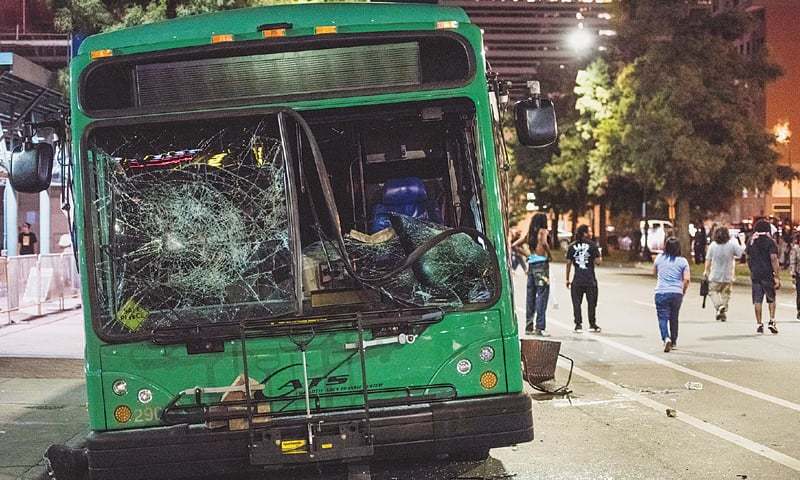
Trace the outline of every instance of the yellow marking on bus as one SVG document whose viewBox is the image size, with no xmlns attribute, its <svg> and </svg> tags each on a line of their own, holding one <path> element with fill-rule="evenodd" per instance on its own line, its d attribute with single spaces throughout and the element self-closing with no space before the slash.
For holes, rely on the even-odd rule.
<svg viewBox="0 0 800 480">
<path fill-rule="evenodd" d="M 281 441 L 281 450 L 283 454 L 303 454 L 307 453 L 306 446 L 306 440 L 288 440 L 284 441 Z"/>
<path fill-rule="evenodd" d="M 138 302 L 131 297 L 124 303 L 117 313 L 116 317 L 117 321 L 126 327 L 132 332 L 136 332 L 142 325 L 149 316 L 149 311 L 140 306 Z"/>
</svg>

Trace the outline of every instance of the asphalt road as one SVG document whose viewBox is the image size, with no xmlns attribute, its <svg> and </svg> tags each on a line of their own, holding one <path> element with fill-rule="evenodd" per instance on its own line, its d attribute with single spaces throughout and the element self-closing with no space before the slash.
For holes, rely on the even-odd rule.
<svg viewBox="0 0 800 480">
<path fill-rule="evenodd" d="M 778 300 L 779 335 L 757 336 L 747 287 L 735 287 L 728 322 L 715 322 L 711 308 L 701 309 L 697 285 L 693 284 L 681 310 L 679 348 L 668 354 L 662 351 L 652 297 L 654 280 L 638 271 L 607 268 L 599 269 L 600 291 L 599 320 L 603 333 L 572 333 L 572 312 L 563 278 L 563 265 L 553 265 L 553 294 L 560 302 L 559 309 L 551 305 L 548 311 L 549 340 L 562 342 L 562 352 L 576 361 L 569 398 L 557 398 L 533 392 L 536 438 L 532 443 L 492 451 L 489 461 L 481 463 L 404 463 L 375 466 L 372 477 L 379 480 L 554 479 L 800 479 L 800 322 L 794 321 L 794 290 L 781 291 Z M 47 444 L 81 435 L 85 424 L 84 397 L 79 365 L 57 359 L 14 361 L 0 359 L 0 478 L 36 478 L 40 471 L 35 465 Z M 330 470 L 287 475 L 284 471 L 260 477 L 271 479 L 344 479 L 342 471 Z M 516 301 L 521 322 L 524 317 L 524 274 L 516 273 Z M 565 381 L 568 370 L 559 367 L 556 380 Z M 686 389 L 688 381 L 703 384 L 700 390 Z M 675 409 L 677 416 L 667 417 L 666 408 Z"/>
</svg>

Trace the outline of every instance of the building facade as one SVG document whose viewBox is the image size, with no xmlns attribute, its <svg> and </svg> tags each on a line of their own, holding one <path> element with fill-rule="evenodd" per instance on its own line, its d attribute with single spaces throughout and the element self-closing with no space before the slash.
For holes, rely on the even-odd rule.
<svg viewBox="0 0 800 480">
<path fill-rule="evenodd" d="M 486 55 L 492 69 L 503 79 L 512 81 L 512 94 L 518 98 L 525 93 L 526 81 L 537 78 L 545 68 L 562 68 L 574 72 L 575 66 L 592 53 L 605 48 L 604 41 L 615 34 L 611 27 L 611 13 L 607 10 L 612 0 L 583 0 L 579 1 L 551 0 L 506 1 L 501 0 L 440 0 L 439 4 L 460 7 L 466 11 L 472 21 L 484 31 Z"/>
</svg>

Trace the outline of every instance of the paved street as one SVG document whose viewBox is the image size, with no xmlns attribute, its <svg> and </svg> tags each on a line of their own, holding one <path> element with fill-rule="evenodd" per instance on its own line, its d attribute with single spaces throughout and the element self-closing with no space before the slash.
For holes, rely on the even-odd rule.
<svg viewBox="0 0 800 480">
<path fill-rule="evenodd" d="M 793 290 L 783 290 L 778 300 L 779 336 L 756 336 L 747 287 L 735 287 L 728 323 L 715 323 L 711 309 L 702 310 L 695 283 L 682 308 L 679 348 L 668 354 L 662 352 L 652 298 L 654 280 L 639 271 L 601 268 L 599 318 L 603 334 L 572 334 L 571 308 L 563 282 L 563 265 L 554 265 L 552 275 L 559 308 L 550 307 L 548 325 L 553 340 L 562 342 L 562 352 L 574 359 L 576 367 L 571 386 L 574 392 L 568 399 L 534 395 L 536 440 L 529 444 L 492 451 L 492 459 L 483 464 L 394 465 L 377 467 L 374 478 L 403 480 L 488 479 L 514 478 L 519 480 L 548 479 L 800 479 L 800 354 L 800 322 L 794 321 Z M 66 441 L 83 433 L 85 414 L 80 362 L 62 358 L 34 360 L 18 349 L 12 358 L 0 358 L 0 478 L 36 478 L 42 469 L 35 467 L 46 444 Z M 27 331 L 13 334 L 29 343 L 32 336 L 46 338 L 50 350 L 74 352 L 76 348 L 65 345 L 80 337 L 80 325 L 73 314 L 26 323 Z M 13 326 L 0 329 L 0 356 L 6 355 L 9 342 Z M 293 478 L 342 478 L 339 471 L 312 472 Z M 517 307 L 524 308 L 524 290 L 517 288 Z M 687 382 L 701 382 L 702 390 L 687 390 Z M 51 336 L 54 329 L 61 332 L 62 346 Z M 675 418 L 666 417 L 667 407 L 678 411 Z M 69 355 L 44 355 L 38 346 L 34 354 L 61 358 Z M 286 479 L 284 472 L 262 478 Z M 566 370 L 558 369 L 558 380 L 566 379 Z M 517 274 L 518 287 L 524 286 L 524 276 Z"/>
</svg>

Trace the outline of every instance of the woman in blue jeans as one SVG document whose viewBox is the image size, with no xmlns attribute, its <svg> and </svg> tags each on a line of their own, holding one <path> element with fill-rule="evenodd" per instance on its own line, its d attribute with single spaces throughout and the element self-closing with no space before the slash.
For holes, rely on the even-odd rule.
<svg viewBox="0 0 800 480">
<path fill-rule="evenodd" d="M 657 285 L 655 291 L 655 302 L 662 341 L 664 345 L 664 352 L 669 352 L 676 346 L 678 335 L 678 317 L 683 297 L 688 288 L 690 281 L 690 274 L 689 263 L 681 254 L 679 240 L 673 236 L 666 239 L 664 252 L 658 255 L 654 263 L 654 272 L 657 276 Z"/>
<path fill-rule="evenodd" d="M 529 228 L 528 234 L 513 243 L 511 247 L 518 247 L 527 244 L 530 252 L 526 269 L 528 274 L 526 308 L 526 333 L 542 336 L 549 336 L 546 332 L 546 312 L 550 290 L 549 267 L 551 256 L 549 241 L 548 218 L 544 213 L 538 213 L 532 218 Z"/>
</svg>

